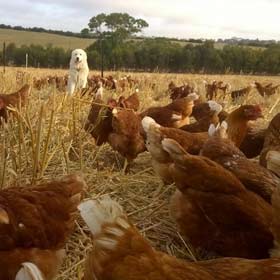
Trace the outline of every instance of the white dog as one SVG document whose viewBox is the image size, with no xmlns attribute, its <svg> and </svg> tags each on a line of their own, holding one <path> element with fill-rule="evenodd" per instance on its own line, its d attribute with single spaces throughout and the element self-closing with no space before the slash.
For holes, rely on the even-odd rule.
<svg viewBox="0 0 280 280">
<path fill-rule="evenodd" d="M 87 62 L 87 55 L 85 51 L 81 49 L 75 49 L 74 51 L 73 49 L 71 56 L 69 73 L 68 82 L 67 89 L 68 87 L 68 94 L 71 95 L 73 94 L 75 90 L 81 89 L 86 87 L 87 83 L 88 73 L 89 75 L 89 70 Z"/>
</svg>

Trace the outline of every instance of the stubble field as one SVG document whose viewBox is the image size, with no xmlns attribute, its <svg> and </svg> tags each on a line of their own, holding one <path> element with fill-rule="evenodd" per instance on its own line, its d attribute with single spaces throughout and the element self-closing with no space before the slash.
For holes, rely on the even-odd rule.
<svg viewBox="0 0 280 280">
<path fill-rule="evenodd" d="M 185 259 L 192 260 L 210 257 L 194 251 L 182 239 L 176 229 L 176 225 L 169 216 L 169 200 L 175 189 L 174 185 L 164 186 L 159 178 L 155 175 L 151 165 L 151 158 L 148 152 L 139 155 L 127 175 L 122 171 L 124 159 L 107 144 L 96 148 L 92 137 L 82 129 L 90 109 L 91 97 L 87 96 L 81 98 L 77 95 L 72 98 L 67 97 L 51 86 L 41 90 L 31 89 L 28 106 L 18 113 L 16 118 L 0 129 L 0 188 L 27 183 L 58 178 L 66 174 L 81 171 L 89 187 L 86 193 L 86 197 L 96 198 L 108 193 L 122 205 L 130 218 L 155 248 Z M 276 84 L 280 83 L 280 77 L 234 76 L 209 76 L 205 75 L 132 73 L 131 76 L 139 81 L 139 96 L 141 103 L 140 111 L 150 106 L 164 105 L 170 102 L 167 90 L 169 82 L 173 81 L 179 85 L 187 82 L 195 86 L 199 94 L 204 97 L 205 93 L 203 81 L 221 80 L 232 85 L 232 89 L 238 89 L 246 86 L 253 81 Z M 76 229 L 66 246 L 67 257 L 57 279 L 82 279 L 83 273 L 83 264 L 86 254 L 91 245 L 89 231 L 79 219 L 76 224 Z M 67 70 L 27 69 L 8 68 L 5 74 L 0 73 L 0 93 L 10 93 L 20 88 L 23 83 L 31 83 L 34 77 L 43 77 L 49 75 L 65 75 Z M 256 124 L 264 127 L 276 113 L 280 111 L 279 92 L 275 95 L 264 99 L 254 90 L 249 96 L 241 99 L 236 103 L 232 103 L 229 96 L 224 99 L 220 96 L 219 101 L 224 101 L 225 109 L 230 112 L 240 104 L 261 104 L 265 118 Z M 124 95 L 128 96 L 135 89 L 128 89 L 123 93 L 105 91 L 105 97 Z M 17 71 L 22 71 L 26 73 L 21 81 L 16 81 Z M 105 73 L 111 74 L 118 79 L 127 73 Z"/>
</svg>

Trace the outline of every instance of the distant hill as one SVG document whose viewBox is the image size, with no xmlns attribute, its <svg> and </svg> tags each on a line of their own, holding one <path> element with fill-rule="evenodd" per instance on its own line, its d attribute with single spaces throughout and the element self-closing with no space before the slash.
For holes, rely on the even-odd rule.
<svg viewBox="0 0 280 280">
<path fill-rule="evenodd" d="M 0 42 L 7 42 L 5 44 L 14 43 L 18 46 L 25 45 L 32 45 L 30 44 L 46 46 L 50 44 L 57 47 L 61 47 L 65 49 L 85 48 L 94 42 L 94 39 L 81 38 L 52 34 L 40 32 L 23 31 L 8 29 L 0 29 Z M 2 47 L 0 45 L 0 50 Z"/>
<path fill-rule="evenodd" d="M 84 49 L 94 42 L 96 40 L 93 38 L 80 38 L 81 34 L 68 31 L 64 31 L 46 30 L 42 33 L 43 28 L 27 28 L 6 26 L 2 24 L 0 24 L 0 42 L 14 43 L 18 46 L 25 45 L 32 45 L 30 44 L 46 46 L 50 44 L 55 47 L 61 47 L 65 49 L 65 50 L 78 48 L 82 48 Z M 252 48 L 260 48 L 262 49 L 274 44 L 279 44 L 280 42 L 273 40 L 262 41 L 257 39 L 253 40 L 238 38 L 232 38 L 230 39 L 220 39 L 214 42 L 215 48 L 220 49 L 227 45 L 235 45 L 244 46 Z M 186 39 L 168 38 L 162 37 L 162 39 L 170 40 L 171 42 L 180 44 L 182 46 L 189 44 L 198 45 L 206 41 L 203 39 Z M 141 40 L 145 39 L 145 37 L 135 37 L 130 40 Z M 155 39 L 160 37 L 150 37 Z M 1 26 L 5 26 L 3 29 Z M 30 31 L 35 30 L 37 31 Z"/>
</svg>

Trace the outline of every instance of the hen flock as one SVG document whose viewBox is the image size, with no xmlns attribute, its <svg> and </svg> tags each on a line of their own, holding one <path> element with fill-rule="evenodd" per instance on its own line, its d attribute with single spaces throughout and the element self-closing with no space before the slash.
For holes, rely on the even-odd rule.
<svg viewBox="0 0 280 280">
<path fill-rule="evenodd" d="M 93 250 L 87 256 L 84 268 L 84 280 L 94 279 L 139 280 L 145 279 L 234 280 L 280 279 L 280 113 L 276 114 L 266 129 L 259 130 L 252 126 L 253 121 L 263 117 L 260 105 L 243 105 L 231 112 L 226 112 L 221 104 L 215 101 L 219 91 L 235 99 L 248 94 L 254 86 L 263 97 L 277 93 L 277 86 L 254 83 L 243 89 L 231 91 L 231 85 L 220 82 L 205 83 L 206 100 L 194 93 L 194 88 L 188 85 L 176 86 L 172 81 L 168 88 L 172 102 L 165 106 L 151 107 L 144 111 L 138 112 L 140 105 L 138 91 L 126 98 L 121 95 L 118 100 L 111 98 L 104 100 L 102 88 L 134 86 L 138 82 L 127 77 L 120 82 L 110 77 L 105 80 L 92 77 L 89 89 L 81 94 L 93 94 L 93 99 L 85 128 L 94 138 L 97 146 L 107 143 L 127 160 L 125 167 L 126 173 L 137 155 L 146 151 L 151 154 L 153 169 L 165 184 L 175 184 L 177 189 L 170 201 L 170 211 L 179 231 L 187 243 L 196 249 L 202 249 L 218 257 L 207 261 L 187 262 L 153 249 L 128 218 L 120 205 L 107 196 L 99 200 L 83 199 L 87 185 L 81 175 L 70 175 L 59 180 L 39 185 L 8 188 L 0 190 L 0 280 L 45 280 L 54 279 L 65 256 L 64 247 L 75 226 L 75 220 L 79 214 L 88 226 L 92 235 Z M 26 104 L 31 87 L 26 85 L 14 94 L 0 94 L 0 113 L 2 123 L 7 122 L 13 113 L 12 107 L 20 108 Z M 40 88 L 50 80 L 58 85 L 63 85 L 63 79 L 56 78 L 34 81 L 33 87 Z"/>
</svg>

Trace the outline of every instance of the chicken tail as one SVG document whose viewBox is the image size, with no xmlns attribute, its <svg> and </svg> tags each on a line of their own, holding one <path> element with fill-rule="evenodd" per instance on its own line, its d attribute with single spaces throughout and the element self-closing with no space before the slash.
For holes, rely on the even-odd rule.
<svg viewBox="0 0 280 280">
<path fill-rule="evenodd" d="M 232 88 L 231 84 L 230 83 L 226 84 L 228 85 L 227 89 L 228 93 Z"/>
<path fill-rule="evenodd" d="M 142 126 L 146 134 L 147 133 L 148 133 L 150 126 L 152 125 L 160 127 L 160 125 L 156 123 L 156 121 L 152 118 L 147 116 L 143 118 L 142 121 Z"/>
<path fill-rule="evenodd" d="M 81 192 L 88 187 L 82 175 L 78 174 L 71 174 L 64 176 L 61 180 L 61 182 L 66 185 L 66 189 L 67 188 L 70 195 L 74 195 Z"/>
<path fill-rule="evenodd" d="M 44 280 L 44 278 L 39 268 L 34 264 L 30 262 L 24 262 L 26 263 L 22 263 L 22 267 L 18 272 L 16 275 L 15 280 Z"/>
<path fill-rule="evenodd" d="M 131 226 L 127 223 L 125 215 L 122 208 L 116 201 L 112 200 L 109 196 L 105 196 L 102 200 L 88 200 L 83 202 L 78 206 L 81 216 L 88 226 L 93 236 L 95 236 L 101 233 L 103 228 L 103 225 L 116 223 L 123 229 Z"/>
<path fill-rule="evenodd" d="M 112 200 L 109 196 L 107 196 L 100 200 L 90 200 L 83 202 L 78 206 L 81 216 L 88 226 L 94 238 L 94 249 L 88 256 L 85 266 L 85 275 L 94 276 L 99 279 L 97 276 L 101 274 L 112 261 L 112 258 L 116 262 L 123 259 L 123 255 L 137 255 L 139 250 L 145 245 L 149 251 L 150 246 L 139 233 L 135 227 L 129 222 L 121 206 L 117 202 Z M 137 246 L 133 246 L 133 242 L 137 242 Z M 85 279 L 93 279 L 89 278 L 85 277 Z"/>
<path fill-rule="evenodd" d="M 163 150 L 167 152 L 174 161 L 179 161 L 179 162 L 184 160 L 185 156 L 189 156 L 188 155 L 185 150 L 181 147 L 181 145 L 174 140 L 169 138 L 166 138 L 161 141 L 162 146 Z"/>
<path fill-rule="evenodd" d="M 227 133 L 228 125 L 226 121 L 224 121 L 220 124 L 218 124 L 215 128 L 215 125 L 213 124 L 210 125 L 208 130 L 208 134 L 210 137 L 214 136 L 218 136 L 222 138 L 227 138 Z"/>
<path fill-rule="evenodd" d="M 222 110 L 223 109 L 222 105 L 221 105 L 215 101 L 214 100 L 211 100 L 207 101 L 207 102 L 209 106 L 210 110 L 216 112 L 218 115 Z"/>
<path fill-rule="evenodd" d="M 267 164 L 267 168 L 276 174 L 280 177 L 280 153 L 279 151 L 275 151 L 271 150 L 273 151 L 269 151 L 266 156 Z"/>
<path fill-rule="evenodd" d="M 191 94 L 187 95 L 186 99 L 189 101 L 194 101 L 199 99 L 199 95 L 195 93 L 189 93 Z"/>
<path fill-rule="evenodd" d="M 0 224 L 8 224 L 10 223 L 10 219 L 8 214 L 6 210 L 1 207 L 0 208 Z"/>
</svg>

